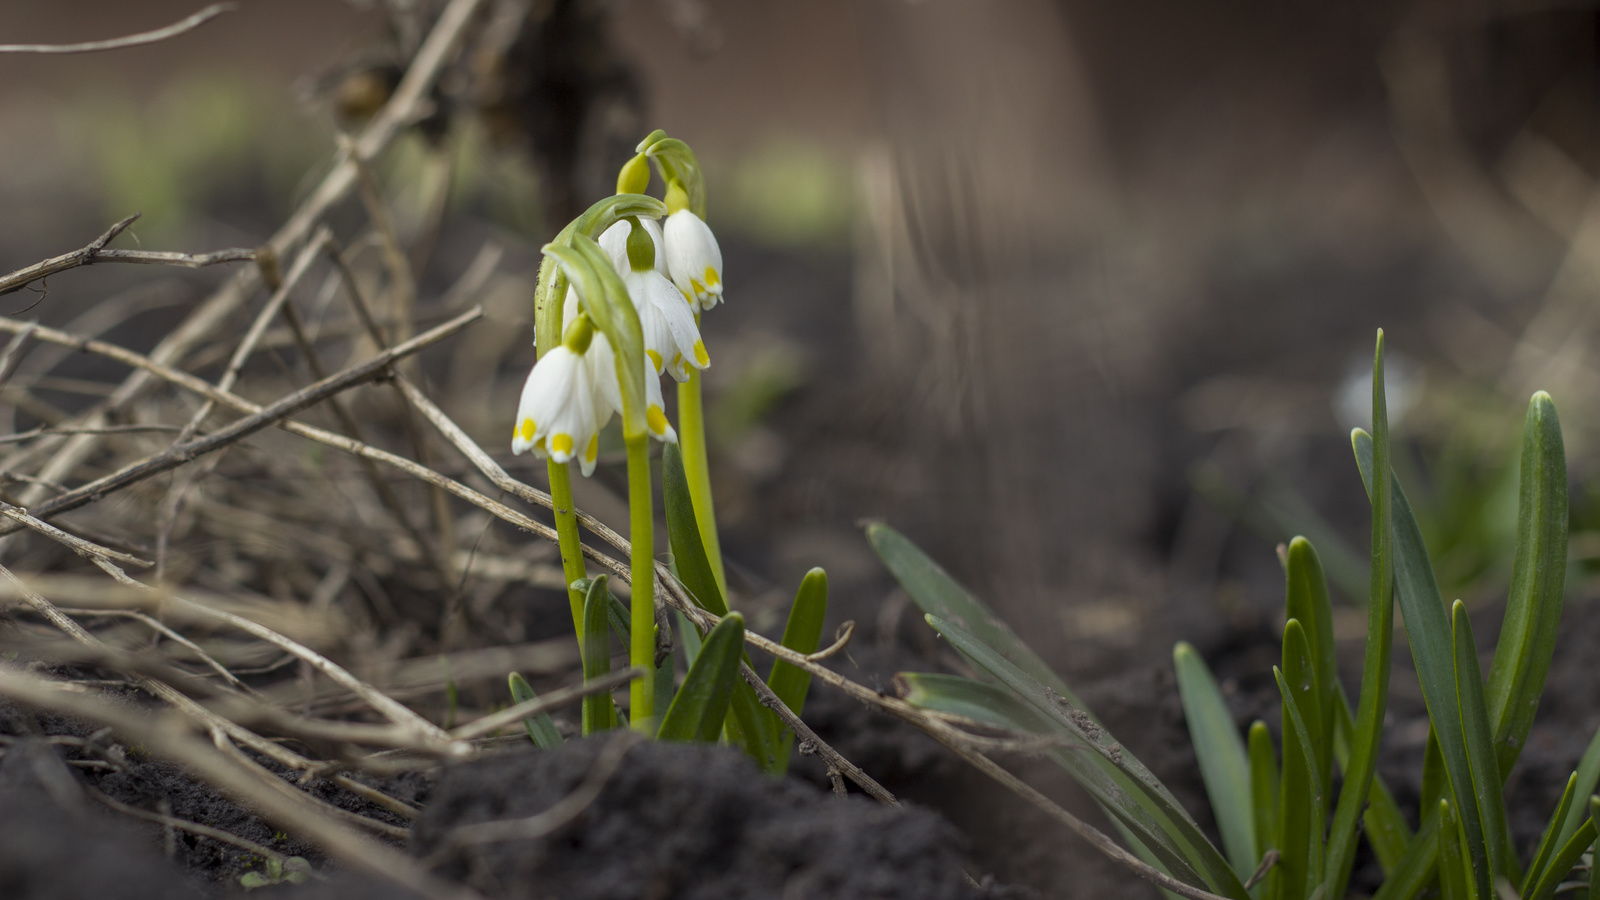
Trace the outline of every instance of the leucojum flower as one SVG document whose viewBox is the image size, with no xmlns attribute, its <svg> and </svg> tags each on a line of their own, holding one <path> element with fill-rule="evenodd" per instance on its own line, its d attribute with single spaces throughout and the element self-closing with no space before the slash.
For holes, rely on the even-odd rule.
<svg viewBox="0 0 1600 900">
<path fill-rule="evenodd" d="M 709 226 L 689 209 L 687 194 L 675 181 L 669 188 L 665 199 L 669 212 L 663 231 L 667 272 L 676 286 L 699 312 L 709 309 L 723 300 L 722 259 L 719 245 Z"/>
<path fill-rule="evenodd" d="M 578 459 L 583 476 L 591 476 L 598 460 L 599 432 L 623 407 L 614 351 L 605 334 L 596 330 L 584 310 L 581 294 L 570 284 L 563 305 L 563 341 L 539 359 L 524 385 L 512 445 L 514 455 L 529 451 L 560 463 Z M 650 261 L 641 273 L 629 270 L 624 280 L 639 313 L 646 340 L 646 422 L 652 438 L 676 443 L 677 435 L 667 418 L 659 377 L 668 354 L 685 379 L 691 363 L 682 355 L 686 347 L 695 368 L 704 368 L 709 362 L 694 319 L 683 298 Z M 616 247 L 621 249 L 622 263 L 627 265 L 628 222 L 619 222 L 603 235 L 601 244 L 616 264 Z M 642 227 L 652 251 L 658 242 L 659 228 L 652 222 Z"/>
<path fill-rule="evenodd" d="M 619 221 L 603 234 L 601 246 L 607 249 L 618 269 L 639 317 L 647 355 L 656 374 L 667 372 L 680 382 L 688 380 L 691 370 L 707 368 L 709 359 L 695 319 L 693 300 L 677 289 L 661 270 L 659 248 L 665 241 L 655 223 L 645 219 Z M 619 244 L 625 247 L 621 260 L 610 248 Z M 626 229 L 617 238 L 607 238 L 620 229 Z M 631 225 L 633 220 L 642 223 L 637 230 Z"/>
</svg>

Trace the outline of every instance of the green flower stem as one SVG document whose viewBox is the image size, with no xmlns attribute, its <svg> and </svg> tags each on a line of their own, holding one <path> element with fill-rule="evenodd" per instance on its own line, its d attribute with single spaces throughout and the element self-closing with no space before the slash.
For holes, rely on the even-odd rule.
<svg viewBox="0 0 1600 900">
<path fill-rule="evenodd" d="M 678 385 L 678 433 L 685 473 L 702 543 L 719 589 L 724 597 L 728 597 L 726 578 L 717 530 L 709 473 L 701 374 L 692 370 L 689 379 Z"/>
<path fill-rule="evenodd" d="M 583 619 L 584 595 L 569 586 L 587 577 L 571 486 L 570 463 L 559 463 L 548 459 L 547 464 L 550 491 L 564 578 L 568 588 L 569 603 L 572 612 L 577 640 L 581 646 L 584 634 Z"/>
<path fill-rule="evenodd" d="M 648 671 L 653 668 L 655 651 L 654 585 L 654 560 L 653 541 L 655 528 L 647 433 L 625 436 L 629 485 L 630 537 L 631 544 L 630 567 L 631 608 L 630 662 Z M 630 685 L 630 725 L 649 737 L 655 734 L 654 707 L 654 678 L 637 678 Z"/>
</svg>

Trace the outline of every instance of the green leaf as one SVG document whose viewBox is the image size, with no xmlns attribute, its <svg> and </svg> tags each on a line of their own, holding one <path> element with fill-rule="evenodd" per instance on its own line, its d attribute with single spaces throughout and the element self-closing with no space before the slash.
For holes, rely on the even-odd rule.
<svg viewBox="0 0 1600 900">
<path fill-rule="evenodd" d="M 1482 826 L 1486 855 L 1482 869 L 1477 857 L 1473 861 L 1479 896 L 1493 897 L 1494 880 L 1505 875 L 1508 852 L 1505 841 L 1507 831 L 1500 773 L 1494 750 L 1484 698 L 1483 681 L 1473 634 L 1464 603 L 1457 599 L 1452 608 L 1452 625 L 1455 656 L 1457 696 L 1472 779 L 1473 797 Z"/>
<path fill-rule="evenodd" d="M 1104 805 L 1120 815 L 1129 815 L 1129 823 L 1153 851 L 1178 853 L 1185 869 L 1198 873 L 1212 891 L 1242 900 L 1246 895 L 1240 880 L 1224 857 L 1208 841 L 1188 813 L 1144 765 L 1082 710 L 1048 686 L 1042 684 L 963 627 L 930 614 L 925 617 L 928 623 L 980 669 L 998 680 L 1069 736 L 1082 750 L 1061 755 L 1070 773 Z M 1178 879 L 1186 878 L 1170 860 L 1167 867 Z M 1106 779 L 1121 790 L 1107 790 Z M 1140 830 L 1156 826 L 1151 834 Z"/>
<path fill-rule="evenodd" d="M 1581 807 L 1588 813 L 1572 836 L 1554 856 L 1538 880 L 1532 892 L 1525 895 L 1525 900 L 1550 900 L 1556 889 L 1579 861 L 1582 855 L 1596 840 L 1596 816 L 1600 814 L 1600 797 L 1591 796 L 1588 803 Z"/>
<path fill-rule="evenodd" d="M 1600 783 L 1600 729 L 1597 729 L 1580 761 L 1577 769 L 1576 796 L 1580 798 L 1593 794 Z M 1586 814 L 1583 804 L 1577 803 L 1565 816 L 1555 846 L 1560 847 L 1565 845 L 1581 826 Z"/>
<path fill-rule="evenodd" d="M 1406 626 L 1408 641 L 1453 798 L 1453 809 L 1462 825 L 1468 857 L 1473 860 L 1475 875 L 1483 879 L 1478 886 L 1488 891 L 1488 852 L 1485 828 L 1501 829 L 1500 822 L 1484 823 L 1476 802 L 1461 710 L 1456 691 L 1454 634 L 1437 586 L 1422 535 L 1400 483 L 1391 476 L 1396 591 Z M 1370 496 L 1372 489 L 1373 441 L 1358 429 L 1353 436 L 1357 459 Z"/>
<path fill-rule="evenodd" d="M 1399 863 L 1392 868 L 1372 900 L 1409 900 L 1434 881 L 1437 873 L 1439 818 L 1438 807 L 1436 803 L 1426 815 Z"/>
<path fill-rule="evenodd" d="M 1039 684 L 1053 691 L 1079 709 L 1086 708 L 1069 689 L 1063 680 L 981 601 L 973 596 L 907 538 L 886 524 L 872 523 L 866 526 L 866 536 L 875 551 L 910 597 L 925 613 L 956 624 L 996 652 Z"/>
<path fill-rule="evenodd" d="M 1308 656 L 1303 630 L 1297 620 L 1291 619 L 1286 624 L 1283 644 L 1284 668 L 1273 667 L 1282 697 L 1282 720 L 1284 724 L 1283 773 L 1279 796 L 1281 895 L 1286 900 L 1303 900 L 1310 897 L 1322 880 L 1324 847 L 1322 838 L 1325 804 L 1314 749 L 1316 739 L 1308 727 L 1311 715 L 1304 711 L 1304 701 L 1315 698 L 1315 686 L 1310 676 Z"/>
<path fill-rule="evenodd" d="M 680 612 L 675 612 L 674 616 L 678 627 L 679 638 L 685 652 L 685 660 L 686 666 L 692 666 L 700 651 L 702 639 L 698 629 Z"/>
<path fill-rule="evenodd" d="M 1252 813 L 1258 843 L 1255 857 L 1261 860 L 1269 850 L 1278 848 L 1280 842 L 1277 815 L 1279 774 L 1270 732 L 1265 722 L 1258 720 L 1251 725 L 1248 736 L 1248 749 L 1250 768 Z M 1268 884 L 1276 875 L 1274 871 L 1263 884 Z"/>
<path fill-rule="evenodd" d="M 664 444 L 662 458 L 663 502 L 670 546 L 680 581 L 701 607 L 720 617 L 728 615 L 728 606 L 719 588 L 701 538 L 680 449 L 675 443 Z M 774 771 L 779 757 L 779 729 L 775 714 L 761 705 L 752 688 L 741 679 L 737 683 L 726 728 L 730 742 L 742 747 L 766 771 Z"/>
<path fill-rule="evenodd" d="M 1316 686 L 1315 713 L 1307 702 L 1302 701 L 1302 707 L 1310 717 L 1307 724 L 1313 739 L 1318 769 L 1324 779 L 1321 786 L 1325 797 L 1331 788 L 1332 753 L 1335 733 L 1335 702 L 1338 686 L 1330 595 L 1320 560 L 1312 544 L 1303 537 L 1295 537 L 1288 543 L 1285 559 L 1287 616 L 1298 620 L 1305 633 L 1313 679 Z"/>
<path fill-rule="evenodd" d="M 585 682 L 606 675 L 610 670 L 610 635 L 607 625 L 608 603 L 607 576 L 600 575 L 590 581 L 585 595 L 584 610 L 584 634 L 581 648 Z M 608 691 L 586 696 L 582 702 L 582 732 L 585 736 L 617 727 L 617 719 L 614 704 Z"/>
<path fill-rule="evenodd" d="M 1393 611 L 1396 559 L 1394 534 L 1395 484 L 1391 473 L 1384 370 L 1384 333 L 1378 330 L 1375 346 L 1371 417 L 1375 438 L 1357 429 L 1351 434 L 1360 467 L 1362 437 L 1367 437 L 1365 480 L 1372 510 L 1367 618 L 1367 637 L 1358 704 L 1348 735 L 1348 757 L 1344 765 L 1345 777 L 1338 796 L 1328 840 L 1326 897 L 1341 898 L 1346 894 L 1356 847 L 1356 828 L 1371 795 L 1388 696 L 1393 636 Z M 1341 691 L 1336 713 L 1349 710 Z"/>
<path fill-rule="evenodd" d="M 1251 800 L 1250 766 L 1245 745 L 1239 735 L 1221 692 L 1199 653 L 1189 644 L 1181 642 L 1174 647 L 1174 665 L 1188 729 L 1226 853 L 1240 879 L 1248 878 L 1256 868 L 1259 858 Z"/>
<path fill-rule="evenodd" d="M 1365 832 L 1383 871 L 1387 874 L 1399 864 L 1412 838 L 1411 831 L 1391 792 L 1380 775 L 1374 773 L 1369 794 L 1369 805 L 1363 816 Z M 1342 687 L 1336 690 L 1336 708 L 1335 760 L 1342 772 L 1348 773 L 1350 736 L 1354 729 L 1353 717 Z"/>
<path fill-rule="evenodd" d="M 1525 874 L 1519 892 L 1519 896 L 1526 896 L 1543 873 L 1559 841 L 1561 827 L 1573 805 L 1579 775 L 1575 771 L 1569 778 L 1567 785 L 1550 820 L 1542 834 L 1536 853 Z"/>
<path fill-rule="evenodd" d="M 1160 862 L 1160 868 L 1180 880 L 1200 888 L 1206 882 L 1186 861 L 1185 851 L 1168 819 L 1141 802 L 1126 776 L 1109 767 L 1095 764 L 1101 757 L 1087 746 L 1089 740 L 1079 731 L 1062 723 L 1057 715 L 1044 713 L 1007 687 L 960 676 L 904 672 L 896 675 L 896 686 L 907 703 L 929 710 L 957 715 L 1016 732 L 1051 736 L 1061 739 L 1067 746 L 1049 748 L 1045 754 L 1070 774 L 1091 795 L 1129 840 L 1130 847 L 1142 847 Z"/>
<path fill-rule="evenodd" d="M 718 586 L 701 539 L 683 463 L 681 450 L 676 444 L 668 443 L 663 446 L 662 460 L 663 482 L 663 502 L 670 546 L 680 582 L 702 608 L 720 617 L 728 614 L 728 606 Z"/>
<path fill-rule="evenodd" d="M 1562 432 L 1551 396 L 1540 390 L 1531 397 L 1527 411 L 1522 446 L 1517 531 L 1511 589 L 1485 692 L 1502 782 L 1508 777 L 1529 733 L 1550 666 L 1561 614 L 1567 561 L 1568 487 Z"/>
<path fill-rule="evenodd" d="M 1441 893 L 1443 900 L 1478 900 L 1479 894 L 1475 887 L 1476 883 L 1472 873 L 1472 865 L 1463 852 L 1460 824 L 1454 814 L 1450 800 L 1441 798 L 1439 802 L 1438 858 Z"/>
<path fill-rule="evenodd" d="M 552 749 L 562 744 L 563 740 L 548 713 L 542 712 L 523 720 L 530 739 L 541 749 Z M 520 673 L 513 672 L 508 676 L 509 688 L 514 702 L 519 704 L 535 699 L 537 695 Z"/>
<path fill-rule="evenodd" d="M 716 742 L 728 713 L 744 652 L 744 619 L 739 613 L 730 613 L 707 636 L 695 664 L 691 668 L 662 722 L 657 737 L 662 740 Z"/>
<path fill-rule="evenodd" d="M 813 568 L 803 578 L 790 611 L 781 642 L 783 646 L 798 653 L 808 655 L 818 651 L 828 606 L 828 581 L 826 572 L 821 568 Z M 798 716 L 803 710 L 811 679 L 811 673 L 781 659 L 775 661 L 767 681 L 774 694 Z M 788 768 L 794 736 L 788 728 L 781 726 L 781 734 L 772 773 L 782 775 Z"/>
</svg>

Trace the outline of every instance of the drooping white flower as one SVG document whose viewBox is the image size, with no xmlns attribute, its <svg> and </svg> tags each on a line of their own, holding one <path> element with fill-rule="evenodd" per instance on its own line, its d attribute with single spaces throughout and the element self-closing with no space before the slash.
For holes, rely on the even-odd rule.
<svg viewBox="0 0 1600 900">
<path fill-rule="evenodd" d="M 598 430 L 602 423 L 598 419 L 594 380 L 586 354 L 563 344 L 548 350 L 531 371 L 522 391 L 512 445 L 513 453 L 518 455 L 531 449 L 537 456 L 550 458 L 559 463 L 578 458 L 584 476 L 592 474 L 598 455 Z"/>
<path fill-rule="evenodd" d="M 601 428 L 608 422 L 612 412 L 621 414 L 622 400 L 615 367 L 615 355 L 606 335 L 596 332 L 588 354 L 595 385 Z M 650 436 L 665 442 L 677 443 L 677 434 L 666 417 L 659 373 L 652 372 L 648 358 L 645 362 L 646 421 Z"/>
<path fill-rule="evenodd" d="M 666 267 L 675 285 L 701 310 L 709 309 L 723 299 L 723 264 L 719 245 L 708 225 L 689 209 L 679 209 L 668 216 L 663 231 Z"/>
<path fill-rule="evenodd" d="M 652 269 L 629 271 L 623 279 L 640 320 L 647 355 L 656 373 L 666 371 L 680 382 L 688 379 L 692 370 L 706 368 L 710 361 L 691 307 L 685 298 L 664 275 Z"/>
<path fill-rule="evenodd" d="M 602 249 L 606 251 L 619 275 L 625 275 L 632 270 L 627 251 L 627 240 L 631 233 L 631 224 L 626 218 L 616 222 L 604 231 L 598 240 Z M 662 228 L 654 219 L 647 217 L 638 217 L 642 227 L 651 238 L 655 251 L 654 268 L 664 275 L 668 274 L 667 262 L 663 250 L 664 243 Z"/>
</svg>

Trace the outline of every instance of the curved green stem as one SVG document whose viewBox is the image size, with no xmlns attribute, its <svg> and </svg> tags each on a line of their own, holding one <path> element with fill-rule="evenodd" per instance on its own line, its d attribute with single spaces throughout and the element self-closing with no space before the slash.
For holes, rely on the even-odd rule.
<svg viewBox="0 0 1600 900">
<path fill-rule="evenodd" d="M 718 537 L 708 464 L 701 374 L 694 370 L 688 380 L 678 385 L 678 433 L 686 478 L 702 543 L 719 589 L 724 597 L 728 596 L 725 571 Z"/>
<path fill-rule="evenodd" d="M 563 573 L 568 589 L 569 602 L 573 617 L 576 637 L 581 647 L 584 634 L 583 619 L 584 595 L 570 588 L 572 584 L 587 577 L 571 486 L 570 463 L 558 463 L 553 460 L 547 460 L 549 483 Z"/>
<path fill-rule="evenodd" d="M 630 565 L 631 610 L 630 623 L 630 663 L 647 671 L 654 668 L 655 644 L 654 590 L 654 560 L 653 541 L 655 528 L 647 433 L 626 437 L 631 544 Z M 637 678 L 630 685 L 630 726 L 651 737 L 655 734 L 654 707 L 654 678 Z"/>
</svg>

